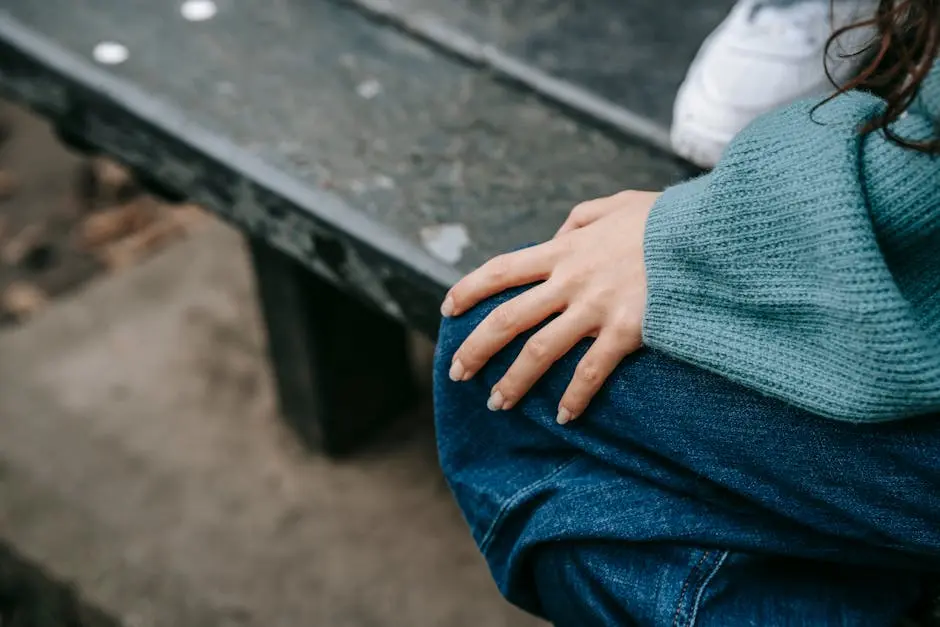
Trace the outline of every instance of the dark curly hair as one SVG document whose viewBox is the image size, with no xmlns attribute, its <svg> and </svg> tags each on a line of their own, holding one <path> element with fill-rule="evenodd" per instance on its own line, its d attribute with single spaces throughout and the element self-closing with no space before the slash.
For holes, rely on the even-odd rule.
<svg viewBox="0 0 940 627">
<path fill-rule="evenodd" d="M 861 129 L 863 133 L 883 132 L 891 141 L 922 152 L 940 154 L 940 135 L 926 141 L 912 141 L 899 136 L 891 130 L 890 124 L 899 118 L 916 97 L 919 87 L 937 59 L 940 48 L 940 0 L 882 0 L 873 18 L 835 30 L 827 44 L 827 54 L 845 32 L 853 29 L 874 27 L 878 36 L 866 49 L 853 53 L 869 55 L 870 61 L 853 80 L 840 86 L 836 94 L 855 89 L 869 90 L 884 98 L 886 106 L 883 112 L 866 123 Z"/>
</svg>

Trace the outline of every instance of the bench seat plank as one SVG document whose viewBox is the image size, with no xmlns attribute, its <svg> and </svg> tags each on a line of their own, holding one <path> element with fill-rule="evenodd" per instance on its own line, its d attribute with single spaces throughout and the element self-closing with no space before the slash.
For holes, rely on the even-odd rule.
<svg viewBox="0 0 940 627">
<path fill-rule="evenodd" d="M 8 0 L 0 13 L 0 88 L 45 113 L 68 132 L 127 163 L 158 184 L 231 218 L 337 283 L 358 292 L 390 314 L 429 332 L 437 323 L 427 308 L 453 278 L 494 254 L 548 236 L 575 202 L 625 188 L 657 188 L 690 174 L 685 165 L 638 142 L 608 136 L 483 71 L 460 63 L 339 3 L 280 0 L 258 3 L 221 2 L 215 19 L 194 23 L 182 20 L 176 0 Z M 471 240 L 454 265 L 434 259 L 424 248 L 421 231 L 441 225 L 462 225 Z M 129 60 L 117 66 L 95 65 L 91 51 L 102 41 L 116 41 L 128 47 Z"/>
<path fill-rule="evenodd" d="M 406 28 L 440 42 L 443 47 L 467 53 L 470 40 L 478 47 L 492 46 L 499 50 L 492 64 L 538 88 L 541 82 L 537 74 L 543 73 L 604 100 L 613 120 L 617 119 L 617 109 L 640 116 L 658 129 L 660 134 L 667 135 L 674 96 L 700 44 L 731 10 L 736 0 L 713 0 L 709 2 L 690 2 L 682 0 L 513 0 L 342 0 L 375 15 L 387 16 Z M 460 33 L 459 42 L 436 36 L 438 31 Z"/>
</svg>

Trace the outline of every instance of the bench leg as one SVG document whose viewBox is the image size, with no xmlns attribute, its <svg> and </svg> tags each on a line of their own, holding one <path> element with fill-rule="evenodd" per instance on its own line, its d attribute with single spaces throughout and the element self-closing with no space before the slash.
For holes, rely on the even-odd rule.
<svg viewBox="0 0 940 627">
<path fill-rule="evenodd" d="M 410 405 L 417 395 L 408 356 L 407 336 L 405 328 L 323 280 L 280 251 L 257 239 L 248 239 L 264 321 L 267 329 L 269 352 L 275 376 L 281 414 L 307 447 L 333 455 L 347 454 Z"/>
</svg>

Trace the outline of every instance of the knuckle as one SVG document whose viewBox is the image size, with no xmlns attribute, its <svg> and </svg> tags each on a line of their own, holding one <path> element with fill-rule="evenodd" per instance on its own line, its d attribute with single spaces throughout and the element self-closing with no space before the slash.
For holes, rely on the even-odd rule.
<svg viewBox="0 0 940 627">
<path fill-rule="evenodd" d="M 508 303 L 498 306 L 491 314 L 491 320 L 496 330 L 503 332 L 511 331 L 515 324 L 516 318 L 514 310 Z"/>
<path fill-rule="evenodd" d="M 592 361 L 582 361 L 576 369 L 576 376 L 581 382 L 592 387 L 598 383 L 602 375 L 599 367 Z"/>
<path fill-rule="evenodd" d="M 571 287 L 572 283 L 569 273 L 560 268 L 557 268 L 551 272 L 549 279 L 554 288 L 562 292 L 566 292 Z"/>
<path fill-rule="evenodd" d="M 618 289 L 614 285 L 593 285 L 587 296 L 589 302 L 593 303 L 594 307 L 602 308 L 608 310 L 610 309 L 610 304 L 616 302 Z"/>
<path fill-rule="evenodd" d="M 637 331 L 641 323 L 635 316 L 625 312 L 620 312 L 613 314 L 609 324 L 610 330 L 616 338 L 621 339 L 634 335 Z"/>
<path fill-rule="evenodd" d="M 579 203 L 574 206 L 570 213 L 571 216 L 577 219 L 581 217 L 586 213 L 590 212 L 591 209 L 595 201 L 591 200 L 587 200 Z"/>
<path fill-rule="evenodd" d="M 554 268 L 551 273 L 550 278 L 557 286 L 564 289 L 575 286 L 581 279 L 578 273 L 571 268 L 569 263 L 561 263 Z"/>
<path fill-rule="evenodd" d="M 582 302 L 571 305 L 566 309 L 565 314 L 568 317 L 581 328 L 585 335 L 595 337 L 601 326 L 601 321 L 598 317 L 596 309 L 585 303 Z"/>
<path fill-rule="evenodd" d="M 609 331 L 612 341 L 617 345 L 622 347 L 623 346 L 630 343 L 631 331 L 626 325 L 611 325 Z"/>
<path fill-rule="evenodd" d="M 506 278 L 509 272 L 509 265 L 510 263 L 508 257 L 504 255 L 500 255 L 488 261 L 485 265 L 486 272 L 490 278 L 496 281 L 499 281 Z"/>
<path fill-rule="evenodd" d="M 555 265 L 561 260 L 568 256 L 574 245 L 573 240 L 577 238 L 578 229 L 582 226 L 582 222 L 575 222 L 570 225 L 576 229 L 569 234 L 569 237 L 562 238 L 557 240 L 553 240 L 551 248 L 548 251 L 549 258 Z"/>
<path fill-rule="evenodd" d="M 524 350 L 529 358 L 537 363 L 541 363 L 549 359 L 549 347 L 545 340 L 536 335 L 529 339 L 524 346 Z"/>
</svg>

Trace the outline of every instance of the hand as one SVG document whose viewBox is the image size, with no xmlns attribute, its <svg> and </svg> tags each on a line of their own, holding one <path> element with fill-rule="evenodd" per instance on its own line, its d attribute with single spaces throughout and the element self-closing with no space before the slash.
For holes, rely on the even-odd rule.
<svg viewBox="0 0 940 627">
<path fill-rule="evenodd" d="M 512 339 L 555 314 L 560 314 L 527 340 L 519 356 L 492 390 L 487 405 L 493 411 L 511 409 L 546 371 L 583 338 L 597 338 L 577 366 L 574 376 L 559 404 L 557 420 L 562 425 L 578 417 L 622 359 L 641 346 L 641 329 L 646 300 L 646 282 L 643 255 L 643 240 L 647 216 L 659 193 L 629 191 L 578 205 L 550 242 L 496 257 L 462 279 L 449 292 L 441 308 L 444 316 L 458 316 L 484 299 L 512 287 L 542 282 L 493 310 L 456 351 L 449 374 L 453 381 L 467 381 Z"/>
</svg>

